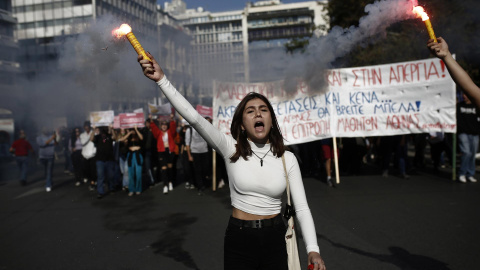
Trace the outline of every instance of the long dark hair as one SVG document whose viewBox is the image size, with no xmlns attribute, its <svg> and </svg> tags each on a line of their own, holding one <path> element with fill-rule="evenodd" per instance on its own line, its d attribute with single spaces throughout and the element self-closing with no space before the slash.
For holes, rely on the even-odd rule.
<svg viewBox="0 0 480 270">
<path fill-rule="evenodd" d="M 236 147 L 236 152 L 230 158 L 231 162 L 236 162 L 241 156 L 244 160 L 248 160 L 248 157 L 252 155 L 252 151 L 246 135 L 242 132 L 243 114 L 246 105 L 248 101 L 252 100 L 257 98 L 262 100 L 267 106 L 271 116 L 272 120 L 272 128 L 269 133 L 269 140 L 271 147 L 272 152 L 275 156 L 280 157 L 284 154 L 285 150 L 284 139 L 282 134 L 277 120 L 272 106 L 266 97 L 261 94 L 253 92 L 251 92 L 246 95 L 238 105 L 236 109 L 232 120 L 231 127 L 231 133 L 233 137 L 237 142 Z"/>
</svg>

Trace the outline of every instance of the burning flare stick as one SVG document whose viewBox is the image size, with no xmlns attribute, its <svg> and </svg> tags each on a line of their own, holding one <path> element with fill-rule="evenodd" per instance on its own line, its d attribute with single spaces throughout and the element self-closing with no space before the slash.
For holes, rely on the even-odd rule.
<svg viewBox="0 0 480 270">
<path fill-rule="evenodd" d="M 125 36 L 129 41 L 135 50 L 138 54 L 143 56 L 143 59 L 152 60 L 146 55 L 145 51 L 132 32 L 132 28 L 127 24 L 122 24 L 120 27 L 112 31 L 112 34 L 118 38 Z"/>
<path fill-rule="evenodd" d="M 424 22 L 428 32 L 430 39 L 434 39 L 435 42 L 437 42 L 437 40 L 434 32 L 429 18 L 427 14 L 424 10 L 424 8 L 420 6 L 417 6 L 413 8 L 413 13 L 417 15 L 417 17 L 421 17 Z"/>
</svg>

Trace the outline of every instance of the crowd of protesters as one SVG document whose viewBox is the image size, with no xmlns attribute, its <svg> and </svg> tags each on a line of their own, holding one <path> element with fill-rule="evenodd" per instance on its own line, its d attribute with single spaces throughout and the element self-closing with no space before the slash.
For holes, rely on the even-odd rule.
<svg viewBox="0 0 480 270">
<path fill-rule="evenodd" d="M 92 191 L 96 191 L 98 199 L 110 192 L 124 191 L 130 196 L 139 195 L 148 188 L 161 185 L 164 194 L 172 192 L 175 186 L 185 183 L 185 188 L 198 190 L 198 195 L 203 195 L 203 190 L 211 186 L 212 168 L 212 149 L 205 143 L 199 149 L 199 139 L 195 132 L 185 120 L 176 119 L 172 113 L 168 120 L 163 119 L 154 119 L 150 114 L 141 128 L 136 126 L 128 129 L 115 129 L 111 126 L 95 126 L 86 121 L 82 127 L 76 127 L 72 129 L 62 128 L 56 130 L 42 129 L 41 133 L 33 141 L 29 140 L 24 130 L 19 130 L 18 137 L 11 146 L 10 152 L 14 155 L 20 171 L 19 181 L 22 186 L 27 185 L 29 154 L 34 156 L 37 161 L 45 167 L 46 192 L 50 192 L 53 187 L 53 171 L 55 160 L 64 157 L 64 173 L 73 177 L 75 187 L 86 186 Z M 227 180 L 225 169 L 218 169 L 219 181 L 218 188 L 224 187 Z"/>
<path fill-rule="evenodd" d="M 55 131 L 44 128 L 34 141 L 28 141 L 24 130 L 19 130 L 19 138 L 12 145 L 10 150 L 14 155 L 19 168 L 19 180 L 21 185 L 27 185 L 28 153 L 36 155 L 45 172 L 45 188 L 48 193 L 53 189 L 53 169 L 55 161 L 61 154 L 64 159 L 64 172 L 73 175 L 75 186 L 86 186 L 92 191 L 96 191 L 99 199 L 109 192 L 125 191 L 128 196 L 139 195 L 149 187 L 162 186 L 163 193 L 167 194 L 180 185 L 184 185 L 186 189 L 196 189 L 199 195 L 203 195 L 205 189 L 212 185 L 212 150 L 197 132 L 184 120 L 176 118 L 173 113 L 168 119 L 153 119 L 150 114 L 143 127 L 124 129 L 115 129 L 111 126 L 94 127 L 87 120 L 82 127 L 70 129 L 64 128 Z M 431 162 L 434 172 L 451 165 L 453 135 L 440 132 L 431 133 L 361 138 L 345 138 L 327 139 L 290 146 L 290 150 L 297 156 L 304 176 L 317 177 L 333 188 L 335 181 L 335 166 L 342 175 L 360 175 L 367 164 L 374 164 L 383 177 L 396 176 L 406 179 L 410 178 L 409 172 L 425 168 L 427 162 Z M 457 116 L 458 128 L 459 182 L 475 182 L 475 162 L 480 131 L 479 118 L 473 105 L 469 101 L 468 97 L 463 96 L 463 100 L 458 103 Z M 218 188 L 222 188 L 228 180 L 223 159 L 218 157 L 215 159 Z M 429 159 L 425 159 L 427 148 L 430 152 Z M 406 153 L 412 148 L 412 158 Z"/>
</svg>

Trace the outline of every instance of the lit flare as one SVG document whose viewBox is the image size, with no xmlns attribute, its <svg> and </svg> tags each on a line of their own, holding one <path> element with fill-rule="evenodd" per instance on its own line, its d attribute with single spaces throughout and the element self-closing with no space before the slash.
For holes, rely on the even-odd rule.
<svg viewBox="0 0 480 270">
<path fill-rule="evenodd" d="M 133 47 L 138 54 L 143 56 L 143 59 L 151 60 L 147 55 L 145 51 L 135 36 L 132 32 L 132 28 L 127 24 L 122 24 L 119 28 L 112 30 L 112 34 L 118 38 L 120 38 L 124 36 L 126 36 L 126 37 Z"/>
<path fill-rule="evenodd" d="M 415 6 L 413 9 L 413 13 L 418 17 L 423 19 L 421 20 L 424 21 L 426 27 L 429 35 L 430 39 L 434 39 L 435 42 L 437 42 L 437 38 L 436 37 L 432 26 L 429 18 L 423 7 L 419 6 Z"/>
</svg>

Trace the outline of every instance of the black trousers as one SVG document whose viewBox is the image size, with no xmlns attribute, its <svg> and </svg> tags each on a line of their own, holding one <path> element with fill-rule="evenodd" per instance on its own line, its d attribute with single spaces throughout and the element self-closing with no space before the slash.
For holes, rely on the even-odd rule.
<svg viewBox="0 0 480 270">
<path fill-rule="evenodd" d="M 158 152 L 158 167 L 159 165 L 158 171 L 159 175 L 157 178 L 164 183 L 165 186 L 168 186 L 169 182 L 173 182 L 173 167 L 171 168 L 168 167 L 168 164 L 173 164 L 174 157 L 174 153 L 170 153 L 168 147 L 167 149 L 166 147 L 164 152 Z"/>
<path fill-rule="evenodd" d="M 89 159 L 85 159 L 82 155 L 82 164 L 83 178 L 86 178 L 90 181 L 97 181 L 97 176 L 96 163 L 96 159 L 97 158 L 93 157 Z"/>
<path fill-rule="evenodd" d="M 208 152 L 204 152 L 206 153 L 191 153 L 193 160 L 194 175 L 195 181 L 195 186 L 196 186 L 198 190 L 204 190 L 206 185 L 206 180 L 208 173 L 208 165 L 209 167 L 208 158 Z"/>
<path fill-rule="evenodd" d="M 71 155 L 71 159 L 74 171 L 75 179 L 76 182 L 81 182 L 83 177 L 82 164 L 82 159 L 81 150 L 75 150 Z"/>
<path fill-rule="evenodd" d="M 272 227 L 254 228 L 240 227 L 232 223 L 233 216 L 231 218 L 225 234 L 224 243 L 224 269 L 227 270 L 281 270 L 288 270 L 288 266 L 285 237 L 286 227 L 283 222 Z"/>
</svg>

